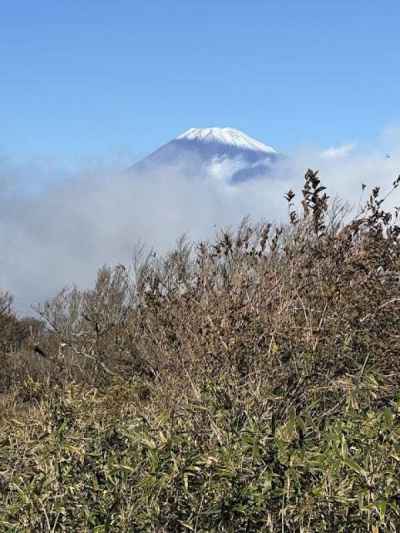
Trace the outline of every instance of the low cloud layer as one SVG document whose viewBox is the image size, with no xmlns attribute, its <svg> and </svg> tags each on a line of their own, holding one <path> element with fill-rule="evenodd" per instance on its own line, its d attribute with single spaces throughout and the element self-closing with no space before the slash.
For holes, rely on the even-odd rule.
<svg viewBox="0 0 400 533">
<path fill-rule="evenodd" d="M 356 205 L 360 201 L 361 183 L 369 186 L 380 185 L 386 190 L 400 171 L 400 130 L 392 129 L 385 132 L 372 147 L 361 147 L 354 143 L 324 149 L 311 147 L 300 149 L 277 168 L 273 176 L 231 186 L 216 172 L 207 178 L 201 175 L 189 176 L 170 169 L 167 173 L 137 176 L 119 173 L 115 168 L 92 169 L 73 173 L 61 170 L 50 160 L 18 165 L 0 157 L 0 286 L 14 294 L 17 309 L 25 313 L 31 304 L 40 302 L 53 295 L 66 285 L 90 286 L 94 280 L 96 271 L 102 264 L 130 263 L 137 242 L 162 251 L 173 246 L 177 238 L 185 232 L 191 240 L 210 238 L 220 226 L 236 226 L 244 216 L 250 215 L 253 220 L 266 219 L 276 221 L 285 217 L 287 210 L 283 195 L 290 187 L 297 193 L 301 188 L 306 168 L 320 169 L 321 177 L 332 196 L 338 195 Z M 397 193 L 390 201 L 396 202 L 398 198 Z"/>
</svg>

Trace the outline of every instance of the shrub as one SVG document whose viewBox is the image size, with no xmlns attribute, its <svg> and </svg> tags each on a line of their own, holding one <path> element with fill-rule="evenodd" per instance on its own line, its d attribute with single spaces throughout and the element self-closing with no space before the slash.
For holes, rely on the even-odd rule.
<svg viewBox="0 0 400 533">
<path fill-rule="evenodd" d="M 139 257 L 132 272 L 122 266 L 100 269 L 94 290 L 66 289 L 38 310 L 47 327 L 35 336 L 36 357 L 28 373 L 16 373 L 3 400 L 3 411 L 0 484 L 4 489 L 0 524 L 13 530 L 159 531 L 396 531 L 400 528 L 399 415 L 399 233 L 396 211 L 385 211 L 379 189 L 373 189 L 363 210 L 352 219 L 343 204 L 331 202 L 315 171 L 307 171 L 300 208 L 296 209 L 294 192 L 287 193 L 289 223 L 281 226 L 244 221 L 236 232 L 222 231 L 214 241 L 193 245 L 182 239 L 171 253 L 162 258 L 154 254 Z"/>
</svg>

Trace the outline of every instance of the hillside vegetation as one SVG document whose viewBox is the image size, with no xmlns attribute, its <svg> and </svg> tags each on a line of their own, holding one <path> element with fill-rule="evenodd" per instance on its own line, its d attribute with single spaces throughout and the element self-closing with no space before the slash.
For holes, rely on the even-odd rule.
<svg viewBox="0 0 400 533">
<path fill-rule="evenodd" d="M 288 222 L 280 227 L 244 221 L 236 232 L 222 231 L 214 241 L 191 245 L 182 238 L 175 250 L 163 257 L 138 253 L 133 267 L 101 268 L 93 290 L 66 289 L 38 309 L 38 319 L 21 321 L 14 316 L 9 295 L 2 295 L 0 307 L 0 531 L 159 532 L 193 531 L 198 532 L 376 532 L 400 530 L 400 253 L 397 211 L 387 212 L 378 188 L 372 189 L 361 212 L 351 217 L 343 204 L 329 199 L 315 171 L 308 170 L 299 204 L 291 191 L 287 194 Z"/>
</svg>

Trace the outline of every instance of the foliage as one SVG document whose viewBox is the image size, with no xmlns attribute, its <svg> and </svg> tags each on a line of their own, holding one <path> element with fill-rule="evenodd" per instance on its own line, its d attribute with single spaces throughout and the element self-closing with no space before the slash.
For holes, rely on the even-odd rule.
<svg viewBox="0 0 400 533">
<path fill-rule="evenodd" d="M 300 210 L 294 206 L 295 194 L 287 192 L 289 224 L 277 227 L 244 221 L 236 232 L 222 231 L 213 242 L 192 246 L 183 239 L 167 257 L 139 254 L 132 272 L 122 266 L 100 269 L 94 290 L 67 289 L 39 309 L 42 323 L 18 352 L 3 349 L 2 416 L 0 423 L 0 529 L 15 531 L 302 531 L 397 531 L 400 527 L 400 443 L 399 346 L 400 256 L 397 212 L 384 211 L 379 189 L 373 189 L 362 211 L 351 220 L 343 205 L 331 202 L 315 171 L 307 171 Z"/>
</svg>

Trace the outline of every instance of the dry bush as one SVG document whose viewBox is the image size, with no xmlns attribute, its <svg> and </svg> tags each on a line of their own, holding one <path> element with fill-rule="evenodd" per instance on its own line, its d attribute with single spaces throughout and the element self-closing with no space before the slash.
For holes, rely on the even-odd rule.
<svg viewBox="0 0 400 533">
<path fill-rule="evenodd" d="M 196 248 L 182 239 L 174 251 L 161 258 L 152 253 L 137 263 L 133 273 L 121 266 L 100 269 L 94 290 L 66 289 L 38 310 L 49 331 L 37 341 L 56 370 L 58 381 L 76 379 L 99 385 L 109 383 L 113 377 L 141 376 L 158 383 L 169 380 L 169 386 L 179 396 L 182 390 L 193 390 L 193 383 L 209 377 L 217 380 L 230 372 L 243 382 L 264 376 L 273 388 L 308 382 L 324 386 L 347 374 L 355 376 L 371 367 L 387 376 L 398 371 L 397 311 L 400 297 L 396 275 L 399 270 L 398 225 L 392 214 L 384 211 L 378 188 L 373 190 L 363 210 L 353 220 L 345 221 L 346 211 L 341 204 L 330 202 L 316 172 L 307 171 L 300 209 L 295 210 L 293 191 L 287 194 L 289 223 L 280 227 L 243 221 L 237 232 L 222 231 L 213 243 L 200 243 Z"/>
<path fill-rule="evenodd" d="M 298 207 L 293 191 L 287 192 L 288 223 L 282 226 L 244 221 L 236 232 L 222 231 L 213 241 L 192 245 L 182 238 L 174 250 L 163 258 L 153 254 L 139 258 L 132 273 L 122 266 L 100 269 L 94 290 L 66 289 L 38 310 L 47 327 L 34 337 L 33 380 L 16 371 L 9 388 L 16 402 L 36 405 L 35 428 L 20 430 L 21 453 L 13 476 L 6 467 L 5 482 L 20 487 L 10 495 L 4 520 L 14 528 L 17 520 L 13 508 L 23 509 L 24 525 L 33 520 L 37 528 L 93 530 L 204 531 L 396 531 L 400 528 L 399 415 L 399 345 L 400 261 L 398 211 L 386 212 L 378 187 L 372 190 L 362 211 L 351 218 L 344 205 L 330 200 L 315 171 L 308 170 Z M 34 466 L 25 459 L 26 450 L 41 439 L 36 451 Z M 19 457 L 18 447 L 7 440 L 3 456 Z M 35 509 L 36 492 L 46 513 Z M 72 488 L 70 493 L 60 491 L 64 482 Z M 50 459 L 55 453 L 60 466 Z"/>
<path fill-rule="evenodd" d="M 23 318 L 18 318 L 14 312 L 12 306 L 12 297 L 6 291 L 0 294 L 0 363 L 1 367 L 0 380 L 0 393 L 13 388 L 17 384 L 21 384 L 28 376 L 38 378 L 46 373 L 44 370 L 45 366 L 38 355 L 33 352 L 34 344 L 34 339 L 41 338 L 42 344 L 45 337 L 45 327 L 43 322 L 34 318 L 29 317 Z"/>
<path fill-rule="evenodd" d="M 12 297 L 8 292 L 0 290 L 0 352 L 3 352 L 8 349 L 10 341 L 12 340 L 13 331 L 15 324 L 15 316 L 12 309 Z"/>
</svg>

